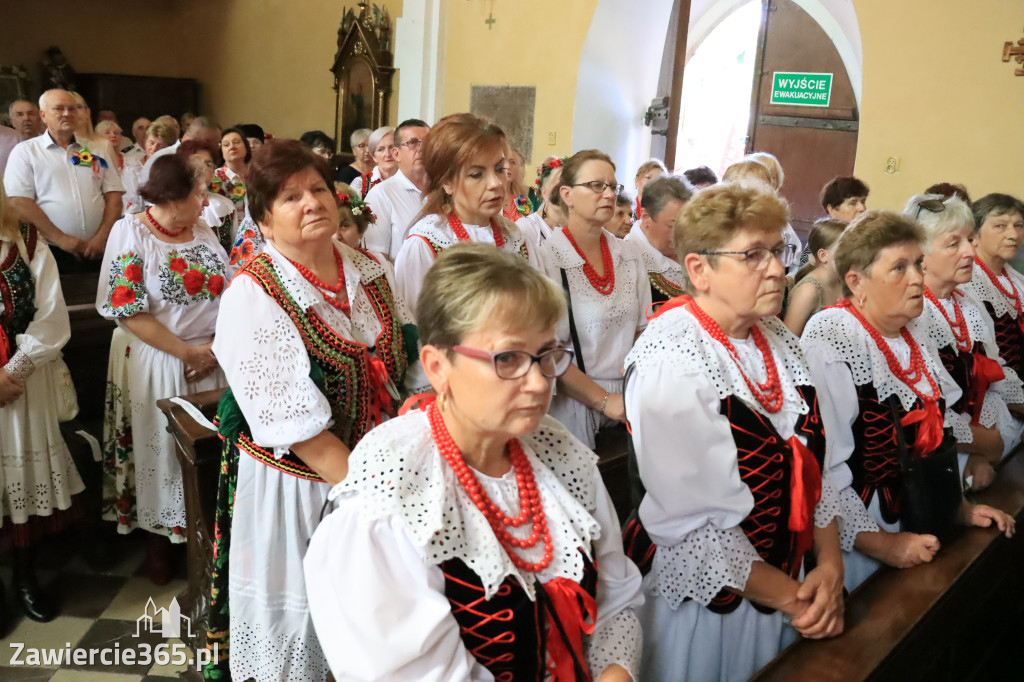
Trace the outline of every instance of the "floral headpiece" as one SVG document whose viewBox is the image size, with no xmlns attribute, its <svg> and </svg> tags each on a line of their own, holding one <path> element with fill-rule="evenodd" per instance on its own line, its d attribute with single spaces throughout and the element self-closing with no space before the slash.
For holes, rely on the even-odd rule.
<svg viewBox="0 0 1024 682">
<path fill-rule="evenodd" d="M 544 163 L 538 168 L 537 175 L 536 186 L 539 189 L 544 180 L 556 169 L 561 167 L 569 159 L 568 155 L 563 157 L 556 158 Z"/>
<path fill-rule="evenodd" d="M 338 192 L 336 195 L 340 206 L 349 208 L 354 216 L 366 217 L 368 223 L 372 224 L 376 222 L 376 217 L 373 213 L 369 205 L 359 197 L 355 197 L 345 192 Z"/>
</svg>

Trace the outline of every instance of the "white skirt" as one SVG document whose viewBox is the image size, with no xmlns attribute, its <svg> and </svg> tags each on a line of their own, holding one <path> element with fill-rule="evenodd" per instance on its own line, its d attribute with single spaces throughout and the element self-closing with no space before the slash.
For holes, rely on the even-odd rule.
<svg viewBox="0 0 1024 682">
<path fill-rule="evenodd" d="M 754 609 L 749 601 L 744 600 L 736 610 L 728 614 L 716 614 L 695 601 L 685 601 L 674 611 L 663 597 L 649 595 L 653 573 L 644 578 L 645 603 L 636 610 L 645 637 L 639 678 L 645 682 L 728 682 L 746 680 L 768 663 L 787 645 L 795 639 L 795 631 L 785 623 L 782 612 L 764 614 Z"/>
<path fill-rule="evenodd" d="M 595 447 L 595 436 L 600 427 L 613 425 L 619 423 L 607 417 L 599 411 L 589 408 L 578 401 L 571 398 L 564 392 L 553 396 L 549 409 L 549 414 L 560 422 L 575 436 L 591 449 Z M 610 393 L 615 394 L 623 392 L 623 382 L 621 378 L 608 380 L 598 379 L 591 377 L 597 384 Z"/>
<path fill-rule="evenodd" d="M 233 680 L 322 682 L 330 670 L 314 630 L 308 606 L 302 561 L 309 541 L 319 522 L 330 488 L 327 483 L 307 480 L 270 467 L 244 452 L 239 452 L 238 476 L 233 509 L 229 558 L 230 668 Z"/>
<path fill-rule="evenodd" d="M 181 469 L 176 456 L 173 436 L 167 430 L 167 420 L 155 403 L 160 399 L 190 394 L 226 386 L 226 379 L 220 369 L 198 382 L 186 382 L 183 361 L 140 340 L 120 327 L 113 332 L 109 356 L 106 410 L 103 437 L 104 473 L 104 519 L 116 521 L 119 533 L 126 534 L 137 528 L 169 536 L 172 542 L 185 542 L 186 519 Z"/>
<path fill-rule="evenodd" d="M 70 509 L 72 496 L 82 491 L 84 486 L 61 434 L 55 408 L 55 394 L 61 378 L 57 362 L 48 362 L 37 367 L 27 380 L 23 395 L 0 410 L 0 488 L 3 512 L 0 516 L 0 527 L 7 516 L 15 524 L 27 523 L 30 516 L 51 516 L 54 511 Z"/>
</svg>

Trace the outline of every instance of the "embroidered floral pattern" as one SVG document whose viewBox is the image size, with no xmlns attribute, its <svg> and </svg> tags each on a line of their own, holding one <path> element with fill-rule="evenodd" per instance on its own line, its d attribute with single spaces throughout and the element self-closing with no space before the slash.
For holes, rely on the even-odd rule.
<svg viewBox="0 0 1024 682">
<path fill-rule="evenodd" d="M 131 250 L 118 256 L 111 265 L 107 288 L 108 294 L 107 301 L 104 306 L 107 311 L 117 317 L 129 317 L 142 311 L 147 301 L 147 294 L 143 278 L 143 260 Z"/>
<path fill-rule="evenodd" d="M 225 269 L 223 264 L 208 246 L 202 244 L 180 250 L 173 250 L 168 254 L 166 266 L 160 270 L 161 293 L 165 299 L 176 304 L 183 305 L 204 300 L 213 300 L 221 294 L 225 286 Z"/>
<path fill-rule="evenodd" d="M 235 242 L 230 251 L 229 264 L 240 268 L 247 264 L 254 256 L 260 252 L 265 241 L 259 228 L 247 218 L 242 224 Z"/>
<path fill-rule="evenodd" d="M 210 191 L 217 193 L 230 199 L 236 204 L 242 203 L 246 195 L 246 190 L 244 182 L 238 178 L 233 180 L 229 178 L 225 168 L 221 167 L 215 173 L 210 185 Z"/>
</svg>

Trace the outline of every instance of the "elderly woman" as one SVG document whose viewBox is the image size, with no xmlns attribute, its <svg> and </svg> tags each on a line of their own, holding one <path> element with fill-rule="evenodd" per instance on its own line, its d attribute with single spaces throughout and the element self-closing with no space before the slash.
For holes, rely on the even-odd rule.
<svg viewBox="0 0 1024 682">
<path fill-rule="evenodd" d="M 399 291 L 406 302 L 417 301 L 424 277 L 439 253 L 459 242 L 483 242 L 522 256 L 535 265 L 537 253 L 530 251 L 524 237 L 515 224 L 501 215 L 508 180 L 505 169 L 506 137 L 501 128 L 473 114 L 461 113 L 445 117 L 431 130 L 422 147 L 423 164 L 429 178 L 425 204 L 418 220 L 413 225 L 395 260 L 396 277 Z"/>
<path fill-rule="evenodd" d="M 640 247 L 647 272 L 653 302 L 663 302 L 683 294 L 685 290 L 685 275 L 674 245 L 674 229 L 677 219 L 685 204 L 693 195 L 692 189 L 678 176 L 662 176 L 650 181 L 646 186 L 640 212 L 640 220 L 633 224 L 625 239 L 634 243 Z"/>
<path fill-rule="evenodd" d="M 235 680 L 323 682 L 329 670 L 310 618 L 301 560 L 332 485 L 345 478 L 349 452 L 368 431 L 392 414 L 409 364 L 402 325 L 412 317 L 398 301 L 384 267 L 365 254 L 333 240 L 339 225 L 338 205 L 329 168 L 324 160 L 297 140 L 272 140 L 255 153 L 247 176 L 250 212 L 268 241 L 261 252 L 239 271 L 225 295 L 213 348 L 231 386 L 219 410 L 224 448 L 218 500 L 215 572 L 212 583 L 210 644 L 218 644 L 222 659 L 212 666 Z M 223 660 L 230 632 L 230 661 Z"/>
<path fill-rule="evenodd" d="M 545 162 L 538 171 L 537 186 L 540 201 L 535 209 L 531 213 L 516 220 L 516 224 L 526 237 L 530 248 L 539 250 L 544 241 L 550 237 L 553 230 L 563 227 L 567 221 L 564 209 L 559 203 L 551 201 L 557 197 L 552 195 L 552 189 L 558 186 L 561 175 L 561 167 L 569 157 L 551 159 Z"/>
<path fill-rule="evenodd" d="M 354 159 L 352 163 L 339 169 L 335 177 L 336 182 L 350 183 L 359 177 L 370 174 L 374 167 L 375 160 L 369 144 L 369 138 L 373 131 L 366 128 L 361 128 L 352 132 L 349 140 Z"/>
<path fill-rule="evenodd" d="M 426 277 L 418 308 L 422 347 L 420 358 L 437 398 L 424 399 L 419 408 L 372 431 L 351 453 L 347 478 L 330 492 L 338 507 L 315 531 L 305 562 L 312 615 L 336 680 L 576 680 L 637 681 L 641 639 L 634 608 L 640 603 L 638 571 L 622 552 L 615 512 L 596 465 L 596 457 L 546 412 L 554 380 L 568 368 L 572 354 L 557 341 L 554 327 L 566 309 L 559 289 L 519 257 L 480 244 L 456 246 L 440 256 Z M 389 482 L 379 486 L 384 471 Z"/>
<path fill-rule="evenodd" d="M 140 182 L 146 162 L 158 151 L 174 144 L 178 141 L 178 134 L 179 130 L 176 122 L 172 125 L 164 119 L 170 117 L 160 117 L 148 127 L 143 144 L 144 154 L 141 158 L 137 158 L 135 163 L 128 163 L 122 171 L 121 177 L 125 192 L 123 196 L 124 213 L 127 215 L 145 210 L 145 203 L 139 193 Z"/>
<path fill-rule="evenodd" d="M 514 222 L 532 212 L 532 206 L 529 199 L 529 189 L 524 183 L 526 158 L 522 153 L 511 147 L 506 157 L 506 171 L 508 178 L 508 197 L 502 212 L 507 219 Z"/>
<path fill-rule="evenodd" d="M 616 194 L 622 189 L 615 179 L 615 166 L 607 155 L 597 150 L 585 150 L 575 154 L 564 163 L 557 193 L 568 214 L 568 224 L 543 243 L 541 258 L 548 276 L 561 285 L 568 302 L 568 315 L 558 326 L 559 340 L 574 349 L 575 364 L 559 379 L 557 396 L 552 401 L 551 414 L 589 447 L 594 448 L 597 429 L 625 420 L 622 390 L 623 360 L 647 322 L 645 312 L 652 300 L 647 272 L 639 246 L 619 240 L 603 229 L 614 210 Z"/>
<path fill-rule="evenodd" d="M 246 194 L 245 177 L 248 165 L 252 158 L 252 153 L 247 137 L 238 128 L 228 128 L 221 133 L 220 152 L 225 164 L 215 170 L 211 183 L 211 190 L 232 201 L 234 208 L 232 218 L 230 238 L 224 248 L 230 248 L 246 213 Z"/>
<path fill-rule="evenodd" d="M 612 234 L 617 238 L 624 239 L 629 233 L 634 222 L 633 217 L 633 201 L 625 192 L 620 191 L 616 196 L 615 210 L 610 220 L 605 224 L 603 229 Z"/>
<path fill-rule="evenodd" d="M 101 316 L 117 321 L 110 348 L 103 446 L 104 468 L 104 519 L 116 522 L 119 534 L 141 528 L 155 535 L 150 538 L 147 570 L 152 581 L 162 585 L 169 580 L 167 537 L 173 543 L 184 543 L 185 509 L 180 468 L 174 453 L 174 442 L 155 400 L 223 387 L 225 383 L 211 348 L 221 295 L 228 281 L 227 257 L 212 231 L 200 218 L 207 199 L 205 176 L 176 154 L 158 157 L 140 194 L 151 206 L 138 213 L 127 215 L 115 224 L 107 242 L 95 305 Z"/>
<path fill-rule="evenodd" d="M 840 493 L 848 523 L 842 528 L 847 587 L 852 590 L 878 567 L 878 561 L 900 568 L 930 561 L 940 546 L 934 533 L 903 532 L 906 510 L 934 506 L 928 518 L 914 518 L 915 530 L 930 528 L 943 535 L 957 517 L 978 526 L 996 525 L 1010 536 L 1014 521 L 1002 512 L 983 505 L 971 505 L 962 500 L 958 476 L 954 471 L 952 481 L 931 479 L 939 493 L 906 499 L 901 457 L 945 458 L 953 436 L 944 433 L 950 415 L 945 406 L 958 404 L 962 392 L 943 367 L 933 342 L 924 330 L 907 326 L 922 313 L 924 296 L 922 230 L 913 221 L 889 212 L 869 211 L 850 225 L 841 237 L 836 252 L 836 267 L 849 299 L 810 318 L 800 342 L 816 384 L 828 444 L 826 467 Z"/>
<path fill-rule="evenodd" d="M 1024 238 L 1024 203 L 1014 197 L 1003 194 L 989 194 L 976 201 L 972 207 L 977 232 L 975 242 L 976 255 L 973 276 L 964 289 L 982 303 L 994 323 L 999 353 L 1008 367 L 1019 375 L 1024 371 L 1024 312 L 1022 308 L 1022 293 L 1024 289 L 1024 277 L 1008 264 L 1015 257 Z"/>
<path fill-rule="evenodd" d="M 394 149 L 394 127 L 386 126 L 377 129 L 372 132 L 367 140 L 368 148 L 374 163 L 372 171 L 361 175 L 355 178 L 349 183 L 353 190 L 359 193 L 360 197 L 364 198 L 372 188 L 384 180 L 394 175 L 398 169 L 398 162 L 393 153 Z"/>
<path fill-rule="evenodd" d="M 16 601 L 29 619 L 47 623 L 57 615 L 56 605 L 41 591 L 35 573 L 34 549 L 46 535 L 65 526 L 71 518 L 72 496 L 84 489 L 57 422 L 74 417 L 74 390 L 59 352 L 70 337 L 70 326 L 56 265 L 51 252 L 32 225 L 18 224 L 9 211 L 4 190 L 0 185 L 0 489 L 3 509 L 0 513 L 0 539 L 12 547 L 13 578 Z M 0 584 L 0 638 L 6 635 L 11 621 L 6 598 Z"/>
<path fill-rule="evenodd" d="M 976 490 L 989 486 L 996 475 L 992 465 L 1021 441 L 1022 424 L 1010 414 L 1007 405 L 1024 403 L 1021 381 L 1012 369 L 1002 367 L 992 323 L 980 302 L 956 288 L 969 282 L 973 272 L 975 223 L 970 207 L 956 196 L 943 200 L 939 194 L 912 197 L 904 212 L 906 217 L 917 220 L 924 230 L 925 301 L 923 314 L 913 324 L 922 326 L 937 346 L 942 363 L 962 391 L 961 399 L 950 405 L 950 424 L 959 444 L 961 468 L 967 486 Z"/>
<path fill-rule="evenodd" d="M 839 504 L 829 478 L 822 475 L 824 440 L 812 379 L 794 338 L 777 317 L 785 289 L 785 269 L 797 252 L 782 236 L 788 213 L 785 202 L 771 194 L 729 184 L 705 189 L 688 202 L 674 225 L 676 250 L 686 269 L 690 295 L 674 298 L 658 312 L 627 358 L 626 401 L 640 481 L 644 489 L 638 508 L 639 523 L 653 542 L 652 569 L 642 584 L 647 599 L 639 612 L 646 640 L 639 680 L 745 680 L 779 652 L 787 636 L 784 617 L 806 638 L 832 637 L 843 631 L 842 561 L 835 518 Z M 817 568 L 803 575 L 803 559 L 814 554 Z"/>
<path fill-rule="evenodd" d="M 820 202 L 829 217 L 849 223 L 866 211 L 866 200 L 869 194 L 869 188 L 864 182 L 855 177 L 840 176 L 832 179 L 822 189 L 820 195 Z"/>
<path fill-rule="evenodd" d="M 120 175 L 125 167 L 126 157 L 120 151 L 123 145 L 122 128 L 114 121 L 109 120 L 99 121 L 95 128 L 95 134 L 100 137 L 104 138 L 109 144 L 109 151 L 114 167 Z"/>
</svg>

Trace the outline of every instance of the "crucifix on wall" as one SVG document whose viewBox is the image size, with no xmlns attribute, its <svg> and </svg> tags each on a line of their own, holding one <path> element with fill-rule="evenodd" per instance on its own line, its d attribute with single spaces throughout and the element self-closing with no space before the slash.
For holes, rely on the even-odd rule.
<svg viewBox="0 0 1024 682">
<path fill-rule="evenodd" d="M 1005 42 L 1003 47 L 1002 62 L 1009 62 L 1012 57 L 1019 64 L 1024 64 L 1024 37 L 1018 40 L 1016 45 L 1012 42 Z M 1024 76 L 1024 68 L 1015 68 L 1015 76 Z"/>
</svg>

